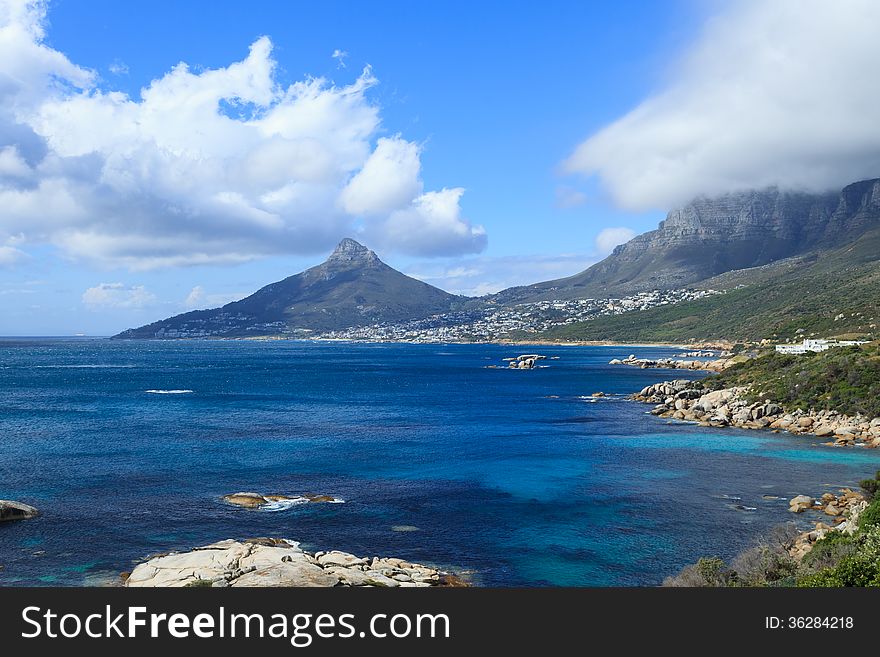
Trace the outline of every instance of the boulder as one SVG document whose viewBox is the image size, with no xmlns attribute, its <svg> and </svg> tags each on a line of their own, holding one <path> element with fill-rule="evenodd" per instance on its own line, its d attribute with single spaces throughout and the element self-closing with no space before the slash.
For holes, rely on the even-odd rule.
<svg viewBox="0 0 880 657">
<path fill-rule="evenodd" d="M 35 507 L 19 502 L 8 500 L 0 500 L 0 521 L 10 521 L 27 519 L 35 517 L 39 515 L 39 511 Z"/>
<path fill-rule="evenodd" d="M 223 496 L 223 500 L 229 504 L 245 508 L 257 508 L 269 502 L 269 499 L 258 493 L 246 492 L 240 492 Z"/>
<path fill-rule="evenodd" d="M 339 551 L 309 553 L 302 550 L 296 542 L 280 539 L 250 539 L 246 541 L 226 540 L 186 552 L 159 556 L 137 565 L 124 584 L 130 587 L 180 587 L 201 586 L 224 587 L 322 587 L 345 586 L 397 587 L 406 584 L 445 586 L 448 578 L 455 583 L 461 583 L 460 579 L 435 569 L 392 558 L 363 558 Z"/>
<path fill-rule="evenodd" d="M 833 426 L 826 424 L 822 424 L 817 427 L 813 433 L 818 437 L 829 437 L 835 435 L 835 430 Z"/>
<path fill-rule="evenodd" d="M 812 507 L 814 502 L 813 498 L 805 495 L 798 495 L 789 501 L 790 506 L 789 511 L 796 513 L 799 513 Z"/>
<path fill-rule="evenodd" d="M 324 554 L 318 558 L 318 562 L 323 566 L 340 566 L 347 567 L 363 565 L 368 565 L 367 559 L 356 557 L 350 554 L 338 551 L 332 551 Z"/>
<path fill-rule="evenodd" d="M 829 503 L 824 509 L 825 514 L 833 517 L 840 516 L 842 512 L 835 504 Z"/>
</svg>

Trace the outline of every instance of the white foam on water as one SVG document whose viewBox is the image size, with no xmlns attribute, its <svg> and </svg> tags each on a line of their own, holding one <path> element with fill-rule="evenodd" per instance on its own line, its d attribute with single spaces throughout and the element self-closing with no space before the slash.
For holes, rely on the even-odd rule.
<svg viewBox="0 0 880 657">
<path fill-rule="evenodd" d="M 173 395 L 194 393 L 194 391 L 190 389 L 173 389 L 169 390 L 155 389 L 150 389 L 145 391 L 146 393 L 153 394 Z"/>
<path fill-rule="evenodd" d="M 284 511 L 299 505 L 306 504 L 310 501 L 306 498 L 302 497 L 296 497 L 284 500 L 271 501 L 259 507 L 258 510 L 264 512 L 275 512 Z"/>
<path fill-rule="evenodd" d="M 296 496 L 284 500 L 270 501 L 256 509 L 262 512 L 278 512 L 288 510 L 297 506 L 307 504 L 313 502 L 308 497 Z M 334 498 L 325 502 L 335 504 L 344 503 L 344 499 Z"/>
</svg>

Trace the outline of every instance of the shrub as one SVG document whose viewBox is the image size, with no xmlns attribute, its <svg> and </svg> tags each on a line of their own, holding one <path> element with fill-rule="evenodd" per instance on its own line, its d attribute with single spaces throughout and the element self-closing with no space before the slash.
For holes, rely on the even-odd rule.
<svg viewBox="0 0 880 657">
<path fill-rule="evenodd" d="M 860 482 L 860 485 L 864 492 L 866 498 L 869 502 L 872 501 L 880 489 L 880 471 L 877 471 L 874 479 L 866 479 Z"/>
<path fill-rule="evenodd" d="M 727 569 L 723 560 L 716 557 L 702 558 L 696 563 L 685 567 L 679 574 L 666 578 L 663 583 L 663 587 L 723 587 L 734 584 L 736 577 L 736 573 Z"/>
<path fill-rule="evenodd" d="M 825 537 L 814 543 L 812 549 L 803 558 L 801 562 L 802 569 L 811 573 L 815 573 L 829 567 L 834 567 L 842 558 L 854 553 L 858 548 L 857 541 L 851 536 L 838 531 L 827 532 Z"/>
<path fill-rule="evenodd" d="M 731 564 L 731 570 L 736 574 L 735 581 L 742 586 L 766 586 L 772 582 L 789 577 L 795 573 L 797 568 L 797 563 L 785 550 L 773 549 L 765 544 L 742 552 L 734 558 Z"/>
<path fill-rule="evenodd" d="M 880 526 L 880 499 L 874 499 L 862 512 L 859 517 L 859 529 L 864 532 L 873 527 Z"/>
<path fill-rule="evenodd" d="M 814 588 L 819 588 L 842 587 L 843 585 L 833 568 L 827 568 L 817 573 L 799 578 L 797 581 L 797 587 Z"/>
</svg>

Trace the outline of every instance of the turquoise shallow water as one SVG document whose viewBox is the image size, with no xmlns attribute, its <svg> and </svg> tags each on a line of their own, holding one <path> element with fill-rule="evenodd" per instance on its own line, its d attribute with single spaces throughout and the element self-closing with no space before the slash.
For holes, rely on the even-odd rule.
<svg viewBox="0 0 880 657">
<path fill-rule="evenodd" d="M 314 549 L 336 548 L 367 555 L 387 554 L 474 571 L 476 580 L 485 585 L 650 585 L 704 554 L 732 555 L 774 525 L 794 519 L 785 502 L 793 495 L 853 484 L 880 466 L 880 451 L 831 449 L 803 437 L 669 424 L 646 413 L 647 407 L 621 398 L 645 385 L 683 373 L 609 366 L 608 360 L 633 353 L 651 358 L 675 353 L 668 349 L 623 347 L 508 347 L 488 345 L 410 345 L 289 342 L 120 342 L 105 340 L 0 339 L 0 497 L 30 502 L 44 511 L 38 520 L 0 525 L 0 585 L 77 584 L 99 582 L 152 553 L 189 547 L 229 537 L 285 536 Z M 288 493 L 325 493 L 345 499 L 345 504 L 310 504 L 275 513 L 248 512 L 221 504 L 221 495 L 241 490 Z M 526 372 L 485 369 L 505 357 L 532 350 L 561 357 L 544 369 Z M 582 397 L 598 390 L 617 395 L 592 402 Z M 406 524 L 419 531 L 393 531 Z M 163 395 L 152 391 L 192 391 Z"/>
</svg>

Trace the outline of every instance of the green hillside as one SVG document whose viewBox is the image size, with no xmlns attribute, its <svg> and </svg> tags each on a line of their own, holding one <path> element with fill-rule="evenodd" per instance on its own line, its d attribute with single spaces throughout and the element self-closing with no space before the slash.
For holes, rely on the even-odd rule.
<svg viewBox="0 0 880 657">
<path fill-rule="evenodd" d="M 753 399 L 771 399 L 789 409 L 814 410 L 834 410 L 849 415 L 861 414 L 871 418 L 880 416 L 880 344 L 871 343 L 867 345 L 835 348 L 819 353 L 800 355 L 787 355 L 774 352 L 739 363 L 702 381 L 704 386 L 715 389 L 749 385 Z"/>
<path fill-rule="evenodd" d="M 712 340 L 753 341 L 769 338 L 786 340 L 808 335 L 875 334 L 880 316 L 880 229 L 873 229 L 847 246 L 763 267 L 726 274 L 703 282 L 699 287 L 728 289 L 726 294 L 690 302 L 596 319 L 553 329 L 541 336 L 548 339 L 679 342 Z"/>
</svg>

